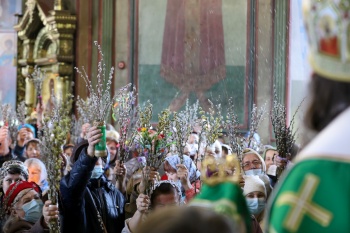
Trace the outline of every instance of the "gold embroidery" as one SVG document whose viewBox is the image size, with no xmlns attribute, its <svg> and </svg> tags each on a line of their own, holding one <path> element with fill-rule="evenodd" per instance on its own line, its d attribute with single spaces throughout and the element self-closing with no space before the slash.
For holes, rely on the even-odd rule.
<svg viewBox="0 0 350 233">
<path fill-rule="evenodd" d="M 285 228 L 293 232 L 298 230 L 303 219 L 304 215 L 307 215 L 316 222 L 324 227 L 328 226 L 333 216 L 331 212 L 316 204 L 312 202 L 312 199 L 319 183 L 319 178 L 312 174 L 307 174 L 298 193 L 288 192 L 283 194 L 278 198 L 276 202 L 277 206 L 290 205 L 291 209 L 288 214 L 283 224 Z"/>
</svg>

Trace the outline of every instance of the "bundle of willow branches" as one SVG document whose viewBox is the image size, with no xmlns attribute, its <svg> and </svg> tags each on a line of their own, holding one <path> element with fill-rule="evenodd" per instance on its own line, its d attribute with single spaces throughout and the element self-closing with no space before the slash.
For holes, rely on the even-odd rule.
<svg viewBox="0 0 350 233">
<path fill-rule="evenodd" d="M 237 114 L 235 114 L 233 100 L 232 98 L 229 98 L 228 103 L 229 101 L 229 104 L 225 121 L 224 127 L 227 131 L 229 140 L 230 147 L 232 148 L 233 152 L 235 152 L 240 160 L 241 162 L 242 158 L 243 150 L 244 147 L 242 143 L 243 141 L 241 136 L 239 132 L 239 122 Z"/>
<path fill-rule="evenodd" d="M 116 102 L 113 107 L 113 117 L 118 127 L 120 134 L 118 154 L 118 157 L 121 162 L 124 163 L 127 157 L 129 149 L 131 148 L 134 142 L 136 135 L 137 110 L 135 107 L 135 103 L 137 95 L 135 87 L 130 91 L 127 85 L 120 90 L 121 94 L 117 97 Z"/>
<path fill-rule="evenodd" d="M 275 135 L 276 141 L 276 145 L 278 153 L 281 158 L 289 160 L 291 156 L 292 151 L 295 141 L 297 129 L 294 133 L 293 128 L 295 121 L 295 117 L 301 104 L 299 106 L 288 125 L 287 120 L 287 114 L 285 106 L 279 103 L 277 96 L 276 90 L 274 90 L 274 99 L 273 106 L 271 114 L 271 118 L 273 129 Z M 284 169 L 283 167 L 277 167 L 277 177 L 279 177 Z"/>
<path fill-rule="evenodd" d="M 0 104 L 0 109 L 2 125 L 4 125 L 8 127 L 9 132 L 13 147 L 16 143 L 18 130 L 18 121 L 16 112 L 12 107 L 10 104 L 2 104 L 1 106 Z"/>
<path fill-rule="evenodd" d="M 152 184 L 149 180 L 149 175 L 152 169 L 157 171 L 162 164 L 171 144 L 167 142 L 169 142 L 168 137 L 171 135 L 169 130 L 171 121 L 170 120 L 170 112 L 167 108 L 161 112 L 158 117 L 159 126 L 157 131 L 151 128 L 150 122 L 152 114 L 152 104 L 148 101 L 143 109 L 140 109 L 139 112 L 140 117 L 139 122 L 140 126 L 137 130 L 138 134 L 135 139 L 139 145 L 142 150 L 141 156 L 142 154 L 146 161 L 140 165 L 142 168 L 146 167 L 147 168 L 142 170 L 142 178 L 145 185 L 145 194 L 150 196 L 152 189 Z"/>
<path fill-rule="evenodd" d="M 109 115 L 112 106 L 115 101 L 120 93 L 121 92 L 117 92 L 114 96 L 111 96 L 111 90 L 112 82 L 114 71 L 114 67 L 111 68 L 107 77 L 106 70 L 106 64 L 104 63 L 102 50 L 100 45 L 95 41 L 94 43 L 98 50 L 100 57 L 98 64 L 97 82 L 96 85 L 93 85 L 88 76 L 84 67 L 82 67 L 82 72 L 76 66 L 75 69 L 80 76 L 85 81 L 86 87 L 88 91 L 88 97 L 85 101 L 78 96 L 78 109 L 81 114 L 88 119 L 86 119 L 90 124 L 94 121 L 104 122 Z M 85 113 L 88 112 L 88 114 Z"/>
<path fill-rule="evenodd" d="M 31 79 L 34 85 L 36 92 L 37 99 L 38 103 L 42 104 L 42 85 L 45 78 L 45 72 L 42 72 L 41 69 L 36 66 L 35 65 L 33 73 L 31 75 L 32 79 Z"/>
<path fill-rule="evenodd" d="M 279 103 L 276 94 L 275 94 L 272 111 L 271 114 L 271 118 L 274 134 L 275 134 L 276 142 L 277 149 L 279 153 L 279 156 L 283 158 L 289 158 L 291 154 L 292 149 L 295 142 L 295 132 L 293 133 L 294 118 L 295 114 L 292 118 L 289 124 L 288 124 L 287 120 L 287 116 L 286 109 L 283 105 Z"/>
<path fill-rule="evenodd" d="M 172 125 L 172 132 L 173 142 L 174 142 L 176 146 L 176 150 L 180 159 L 181 164 L 182 164 L 184 159 L 183 160 L 184 149 L 186 145 L 187 140 L 192 128 L 190 124 L 188 124 L 190 119 L 189 118 L 189 117 L 185 112 L 179 113 L 174 112 L 174 115 Z"/>
<path fill-rule="evenodd" d="M 178 113 L 174 112 L 174 116 L 172 122 L 172 127 L 170 128 L 172 136 L 171 138 L 174 144 L 175 144 L 176 150 L 177 153 L 180 158 L 181 163 L 183 163 L 183 159 L 184 149 L 186 145 L 188 138 L 192 131 L 194 126 L 196 123 L 198 119 L 199 102 L 198 101 L 192 105 L 189 104 L 189 100 L 187 98 L 186 102 L 185 109 L 181 111 Z"/>
<path fill-rule="evenodd" d="M 209 112 L 205 113 L 202 111 L 199 113 L 203 115 L 201 117 L 204 122 L 202 130 L 204 134 L 206 140 L 206 144 L 205 148 L 214 144 L 218 137 L 222 135 L 222 128 L 221 128 L 224 122 L 223 121 L 223 117 L 221 113 L 221 105 L 219 104 L 215 105 L 209 100 L 208 100 L 210 104 Z M 204 152 L 204 156 L 205 154 L 207 152 Z M 203 158 L 200 159 L 203 160 Z"/>
<path fill-rule="evenodd" d="M 61 175 L 62 167 L 62 156 L 61 158 L 62 151 L 61 147 L 65 144 L 66 137 L 70 130 L 71 126 L 71 109 L 73 101 L 73 96 L 68 96 L 66 101 L 58 103 L 53 95 L 50 97 L 53 99 L 54 107 L 50 113 L 43 119 L 43 124 L 42 131 L 39 135 L 41 151 L 45 157 L 44 161 L 48 172 L 49 194 L 49 199 L 52 203 L 54 205 L 58 203 L 59 191 L 59 186 L 62 174 Z M 49 223 L 50 232 L 60 232 L 60 227 L 59 220 L 57 219 Z"/>
<path fill-rule="evenodd" d="M 25 124 L 26 116 L 26 110 L 25 101 L 21 101 L 17 106 L 16 117 L 17 115 L 18 124 Z"/>
<path fill-rule="evenodd" d="M 91 116 L 91 111 L 90 107 L 92 104 L 92 102 L 90 98 L 86 98 L 86 100 L 81 99 L 80 96 L 78 96 L 76 104 L 78 112 L 80 116 L 78 122 L 79 120 L 79 124 L 84 125 L 82 124 L 87 123 L 91 124 L 93 123 L 93 119 Z M 79 129 L 80 131 L 80 128 Z"/>
<path fill-rule="evenodd" d="M 246 146 L 247 148 L 251 148 L 258 152 L 259 152 L 259 150 L 260 144 L 255 140 L 254 136 L 257 132 L 260 126 L 262 121 L 264 120 L 266 112 L 266 102 L 262 107 L 258 108 L 254 103 L 253 105 L 250 122 L 250 125 L 249 136 L 246 141 Z"/>
</svg>

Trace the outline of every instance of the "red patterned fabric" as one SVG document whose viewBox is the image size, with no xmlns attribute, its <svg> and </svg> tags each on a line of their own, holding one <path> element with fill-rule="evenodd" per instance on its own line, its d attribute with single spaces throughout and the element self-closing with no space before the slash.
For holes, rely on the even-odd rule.
<svg viewBox="0 0 350 233">
<path fill-rule="evenodd" d="M 21 191 L 25 189 L 31 188 L 35 190 L 36 192 L 41 193 L 40 187 L 35 183 L 34 182 L 20 181 L 10 185 L 9 189 L 7 191 L 4 198 L 6 206 L 9 207 L 10 207 L 14 200 Z"/>
</svg>

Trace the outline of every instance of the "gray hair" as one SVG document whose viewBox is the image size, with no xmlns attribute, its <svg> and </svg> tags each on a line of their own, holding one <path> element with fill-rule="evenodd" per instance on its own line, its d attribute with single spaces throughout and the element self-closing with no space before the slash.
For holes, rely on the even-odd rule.
<svg viewBox="0 0 350 233">
<path fill-rule="evenodd" d="M 35 158 L 30 158 L 26 160 L 25 159 L 24 165 L 29 169 L 30 166 L 34 166 L 40 170 L 41 171 L 40 178 L 40 182 L 47 179 L 47 172 L 45 164 L 39 159 Z"/>
</svg>

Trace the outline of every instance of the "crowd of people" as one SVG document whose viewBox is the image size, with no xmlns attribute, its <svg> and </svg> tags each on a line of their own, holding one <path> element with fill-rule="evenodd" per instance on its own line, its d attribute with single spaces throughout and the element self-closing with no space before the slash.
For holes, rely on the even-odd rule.
<svg viewBox="0 0 350 233">
<path fill-rule="evenodd" d="M 34 137 L 37 133 L 35 127 L 29 124 L 25 124 L 18 127 L 18 132 L 16 144 L 11 146 L 8 127 L 4 126 L 0 128 L 1 145 L 7 145 L 6 150 L 1 155 L 2 160 L 0 174 L 1 190 L 2 228 L 3 232 L 44 232 L 49 229 L 50 221 L 59 218 L 62 232 L 135 232 L 148 216 L 150 212 L 157 212 L 164 207 L 187 206 L 201 190 L 201 171 L 196 164 L 196 154 L 198 150 L 198 132 L 193 131 L 189 134 L 182 158 L 178 154 L 169 152 L 162 165 L 158 170 L 146 167 L 138 161 L 140 157 L 137 149 L 130 151 L 128 160 L 121 164 L 118 157 L 119 134 L 110 124 L 106 133 L 107 157 L 94 157 L 94 147 L 102 137 L 101 130 L 88 124 L 84 124 L 81 128 L 81 136 L 75 143 L 69 142 L 62 146 L 62 155 L 68 163 L 62 163 L 62 178 L 60 182 L 60 199 L 58 205 L 50 205 L 49 190 L 46 167 L 44 161 L 45 155 L 40 152 L 40 140 Z M 267 174 L 271 166 L 284 166 L 283 162 L 278 156 L 278 151 L 273 146 L 267 146 L 265 151 L 257 151 L 251 148 L 246 148 L 242 156 L 241 169 L 241 192 L 244 196 L 251 215 L 251 220 L 254 226 L 254 232 L 261 232 L 261 226 L 267 201 L 275 182 L 275 176 Z M 207 148 L 207 156 L 217 159 L 223 159 L 232 156 L 232 149 L 227 144 L 227 138 L 223 134 L 213 145 Z M 148 178 L 152 183 L 152 192 L 147 194 L 145 180 L 141 178 L 148 168 Z M 208 212 L 208 216 L 197 216 L 201 219 L 212 215 Z M 233 176 L 234 170 L 226 174 Z M 190 211 L 196 212 L 198 208 L 194 208 Z M 224 219 L 219 221 L 228 221 Z"/>
<path fill-rule="evenodd" d="M 285 138 L 275 130 L 278 146 L 261 144 L 259 135 L 253 130 L 241 135 L 240 142 L 235 144 L 230 130 L 210 134 L 206 132 L 206 144 L 202 140 L 202 131 L 217 128 L 215 124 L 208 126 L 208 118 L 198 118 L 177 147 L 170 141 L 162 141 L 166 135 L 176 135 L 182 126 L 165 127 L 164 117 L 158 126 L 160 130 L 150 125 L 135 129 L 136 136 L 126 139 L 125 127 L 117 130 L 109 124 L 105 135 L 102 129 L 86 121 L 80 128 L 79 137 L 75 142 L 68 141 L 60 146 L 62 162 L 54 168 L 62 172 L 60 176 L 50 184 L 49 174 L 53 171 L 47 168 L 47 155 L 42 153 L 42 141 L 37 137 L 41 124 L 20 124 L 16 130 L 17 134 L 13 142 L 11 129 L 6 122 L 0 128 L 0 214 L 1 232 L 9 233 L 20 232 L 55 232 L 152 233 L 199 232 L 203 233 L 258 232 L 349 232 L 349 175 L 350 167 L 348 135 L 350 131 L 350 69 L 349 33 L 340 33 L 332 28 L 337 22 L 343 26 L 338 29 L 350 27 L 350 0 L 328 1 L 305 0 L 303 9 L 311 47 L 311 64 L 314 70 L 310 86 L 310 101 L 305 118 L 306 126 L 318 134 L 304 149 L 290 143 L 286 157 L 279 141 L 295 142 L 285 132 Z M 107 156 L 97 156 L 95 146 L 105 140 Z M 129 148 L 130 140 L 141 139 L 148 140 L 149 144 L 139 143 Z M 59 185 L 58 199 L 53 199 L 52 185 Z M 325 30 L 324 38 L 318 34 L 321 29 Z M 339 16 L 339 20 L 332 22 L 333 18 Z M 163 153 L 161 163 L 157 160 Z M 290 130 L 285 124 L 282 129 Z M 162 116 L 168 116 L 166 110 Z M 322 19 L 323 24 L 316 24 Z M 329 18 L 328 12 L 333 12 Z"/>
</svg>

